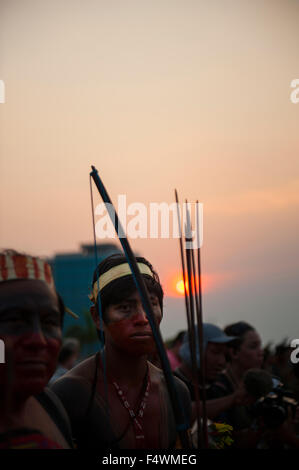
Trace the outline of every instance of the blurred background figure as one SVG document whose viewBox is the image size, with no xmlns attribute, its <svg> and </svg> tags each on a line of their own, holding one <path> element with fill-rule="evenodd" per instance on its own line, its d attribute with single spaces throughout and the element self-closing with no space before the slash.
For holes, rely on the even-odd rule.
<svg viewBox="0 0 299 470">
<path fill-rule="evenodd" d="M 243 381 L 245 373 L 250 369 L 259 369 L 262 367 L 264 355 L 263 353 L 261 339 L 254 327 L 245 322 L 241 321 L 223 328 L 226 334 L 234 336 L 235 340 L 229 344 L 228 363 L 226 369 L 218 376 L 210 391 L 211 398 L 220 398 L 231 394 L 241 387 L 243 387 Z M 236 429 L 240 429 L 248 427 L 251 423 L 251 418 L 248 414 L 245 407 L 241 405 L 228 410 L 224 415 L 219 416 L 219 419 L 231 425 Z"/>
<path fill-rule="evenodd" d="M 241 321 L 224 327 L 224 330 L 227 335 L 233 335 L 236 339 L 229 344 L 228 363 L 226 368 L 218 377 L 210 389 L 210 397 L 214 399 L 231 395 L 237 390 L 244 390 L 243 402 L 239 403 L 234 403 L 230 408 L 216 416 L 216 420 L 230 424 L 234 430 L 234 446 L 252 448 L 256 447 L 260 437 L 260 432 L 252 429 L 254 418 L 250 412 L 249 407 L 254 403 L 255 399 L 249 392 L 244 383 L 247 371 L 254 369 L 258 372 L 262 368 L 264 356 L 261 339 L 255 328 L 246 322 Z"/>
<path fill-rule="evenodd" d="M 273 366 L 275 362 L 275 357 L 274 352 L 272 347 L 272 343 L 271 342 L 267 344 L 263 349 L 264 356 L 262 368 L 267 371 L 271 373 L 273 373 Z"/>
<path fill-rule="evenodd" d="M 286 339 L 276 346 L 275 351 L 274 359 L 272 369 L 272 373 L 280 379 L 285 385 L 289 385 L 292 379 L 293 373 L 293 368 L 290 359 L 291 354 L 293 349 L 290 346 L 290 342 Z"/>
<path fill-rule="evenodd" d="M 209 384 L 213 382 L 221 371 L 225 368 L 226 364 L 227 344 L 236 338 L 226 335 L 218 326 L 208 323 L 203 323 L 203 347 L 205 366 L 206 383 Z M 179 350 L 180 357 L 182 362 L 175 372 L 176 375 L 185 381 L 190 390 L 192 396 L 195 379 L 192 375 L 192 364 L 191 359 L 188 333 L 185 333 L 182 344 Z M 199 351 L 196 332 L 196 347 L 197 373 L 200 368 L 201 360 L 199 356 Z"/>
<path fill-rule="evenodd" d="M 208 323 L 203 323 L 203 347 L 205 367 L 205 381 L 207 416 L 211 419 L 238 403 L 243 399 L 243 390 L 237 389 L 227 396 L 211 398 L 210 400 L 209 391 L 212 384 L 220 373 L 226 368 L 227 345 L 236 339 L 235 337 L 227 336 L 218 326 Z M 185 333 L 182 345 L 180 349 L 180 356 L 182 360 L 182 364 L 175 370 L 174 374 L 182 380 L 187 386 L 190 392 L 192 403 L 192 420 L 194 421 L 196 417 L 196 382 L 198 385 L 199 399 L 201 400 L 203 389 L 200 379 L 200 373 L 201 361 L 197 340 L 196 363 L 196 377 L 194 374 L 191 358 L 188 333 Z M 202 403 L 200 401 L 199 405 L 200 415 L 202 412 Z"/>
<path fill-rule="evenodd" d="M 254 327 L 245 322 L 241 321 L 228 326 L 224 329 L 225 333 L 236 338 L 230 345 L 228 358 L 229 362 L 225 372 L 223 374 L 219 379 L 230 392 L 234 390 L 242 381 L 246 371 L 253 368 L 261 368 L 263 363 L 264 356 L 261 339 Z"/>
<path fill-rule="evenodd" d="M 167 354 L 170 364 L 171 368 L 173 371 L 178 368 L 181 364 L 181 358 L 179 353 L 181 345 L 182 345 L 184 336 L 185 335 L 185 331 L 181 330 L 170 343 L 169 347 L 167 350 Z"/>
<path fill-rule="evenodd" d="M 80 351 L 80 345 L 79 341 L 75 338 L 68 338 L 64 340 L 64 341 L 58 357 L 58 365 L 55 372 L 49 381 L 49 385 L 53 384 L 55 381 L 67 372 L 74 367 L 78 359 Z"/>
</svg>

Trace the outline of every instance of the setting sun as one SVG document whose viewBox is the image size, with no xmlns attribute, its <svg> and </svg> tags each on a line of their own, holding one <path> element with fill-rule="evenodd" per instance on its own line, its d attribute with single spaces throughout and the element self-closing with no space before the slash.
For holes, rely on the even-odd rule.
<svg viewBox="0 0 299 470">
<path fill-rule="evenodd" d="M 206 273 L 201 277 L 202 291 L 204 293 L 210 292 L 211 290 L 216 289 L 223 288 L 237 279 L 235 273 L 229 272 L 218 273 Z M 166 295 L 175 297 L 179 297 L 184 296 L 184 285 L 183 280 L 181 275 L 175 274 L 169 274 L 165 280 L 164 286 Z M 198 276 L 196 276 L 196 285 L 198 291 Z M 188 283 L 186 279 L 186 289 L 188 294 Z"/>
<path fill-rule="evenodd" d="M 183 280 L 181 280 L 177 282 L 176 287 L 177 292 L 181 294 L 184 294 L 184 285 Z"/>
</svg>

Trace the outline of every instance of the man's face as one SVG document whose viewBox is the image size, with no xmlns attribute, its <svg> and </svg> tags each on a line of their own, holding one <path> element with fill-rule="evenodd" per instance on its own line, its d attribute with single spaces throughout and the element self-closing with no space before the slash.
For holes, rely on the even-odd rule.
<svg viewBox="0 0 299 470">
<path fill-rule="evenodd" d="M 150 325 L 145 314 L 139 294 L 136 290 L 133 294 L 118 304 L 112 304 L 108 306 L 105 313 L 106 322 L 104 326 L 105 336 L 107 345 L 109 344 L 114 347 L 130 354 L 136 355 L 149 354 L 155 352 L 155 345 Z M 161 323 L 162 314 L 158 298 L 155 294 L 150 293 L 150 298 L 155 319 L 157 326 Z"/>
<path fill-rule="evenodd" d="M 218 374 L 224 369 L 226 362 L 226 358 L 225 356 L 227 348 L 225 344 L 213 343 L 209 342 L 206 348 L 205 354 L 206 368 L 206 377 L 209 382 L 215 380 Z"/>
<path fill-rule="evenodd" d="M 59 351 L 61 344 L 61 315 L 57 296 L 48 286 L 45 282 L 37 280 L 19 280 L 0 283 L 0 339 L 4 340 L 6 353 L 5 364 L 0 364 L 0 384 L 11 388 L 15 395 L 28 396 L 41 392 L 46 385 L 55 370 Z"/>
</svg>

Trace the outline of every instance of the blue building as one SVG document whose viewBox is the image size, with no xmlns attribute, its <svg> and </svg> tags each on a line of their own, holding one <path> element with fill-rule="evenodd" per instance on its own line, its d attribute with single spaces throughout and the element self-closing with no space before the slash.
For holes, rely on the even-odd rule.
<svg viewBox="0 0 299 470">
<path fill-rule="evenodd" d="M 82 244 L 80 253 L 71 253 L 57 254 L 53 259 L 49 260 L 52 267 L 53 274 L 57 291 L 61 296 L 66 306 L 80 317 L 77 321 L 69 315 L 65 315 L 64 328 L 64 335 L 77 337 L 80 341 L 82 346 L 82 356 L 86 356 L 92 354 L 98 349 L 99 345 L 95 329 L 91 317 L 89 313 L 90 301 L 88 297 L 92 281 L 93 274 L 95 267 L 95 254 L 94 245 Z M 97 254 L 98 262 L 100 262 L 109 255 L 121 252 L 116 244 L 108 243 L 104 243 L 97 246 Z"/>
</svg>

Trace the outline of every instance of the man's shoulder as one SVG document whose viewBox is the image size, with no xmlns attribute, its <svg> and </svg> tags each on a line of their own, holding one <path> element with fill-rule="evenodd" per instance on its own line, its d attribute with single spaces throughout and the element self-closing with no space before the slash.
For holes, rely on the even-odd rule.
<svg viewBox="0 0 299 470">
<path fill-rule="evenodd" d="M 152 383 L 162 384 L 160 383 L 163 382 L 164 382 L 164 375 L 163 370 L 155 365 L 149 361 L 148 360 L 148 364 L 150 376 Z"/>
<path fill-rule="evenodd" d="M 92 377 L 95 370 L 96 363 L 95 356 L 95 355 L 92 356 L 84 360 L 78 364 L 70 370 L 63 376 L 65 377 L 69 377 L 86 379 L 89 380 L 91 376 Z"/>
<path fill-rule="evenodd" d="M 50 388 L 65 402 L 66 399 L 71 396 L 77 395 L 78 399 L 83 398 L 90 390 L 94 375 L 95 369 L 95 355 L 81 362 L 76 366 L 58 379 L 53 383 L 50 384 Z"/>
<path fill-rule="evenodd" d="M 190 425 L 191 421 L 191 399 L 189 390 L 185 383 L 179 378 L 172 374 L 174 385 L 177 392 L 180 405 L 185 421 Z M 157 381 L 159 381 L 159 388 L 165 398 L 170 410 L 172 409 L 170 401 L 170 397 L 167 391 L 167 386 L 163 371 L 157 367 L 150 363 L 149 364 L 151 374 L 155 375 Z"/>
<path fill-rule="evenodd" d="M 59 378 L 55 383 L 63 381 L 67 379 L 68 381 L 71 380 L 82 382 L 88 382 L 92 381 L 94 375 L 95 369 L 95 355 L 94 355 L 84 360 L 68 371 Z"/>
<path fill-rule="evenodd" d="M 68 372 L 68 369 L 67 369 L 61 365 L 58 365 L 58 366 L 55 371 L 49 382 L 49 385 L 53 384 L 53 383 L 61 377 Z"/>
<path fill-rule="evenodd" d="M 149 362 L 148 363 L 152 381 L 153 379 L 157 381 L 166 385 L 165 380 L 164 373 L 161 369 Z M 184 382 L 178 377 L 173 374 L 172 374 L 174 381 L 174 383 L 179 392 L 182 393 L 189 395 L 189 391 L 188 388 Z"/>
</svg>

